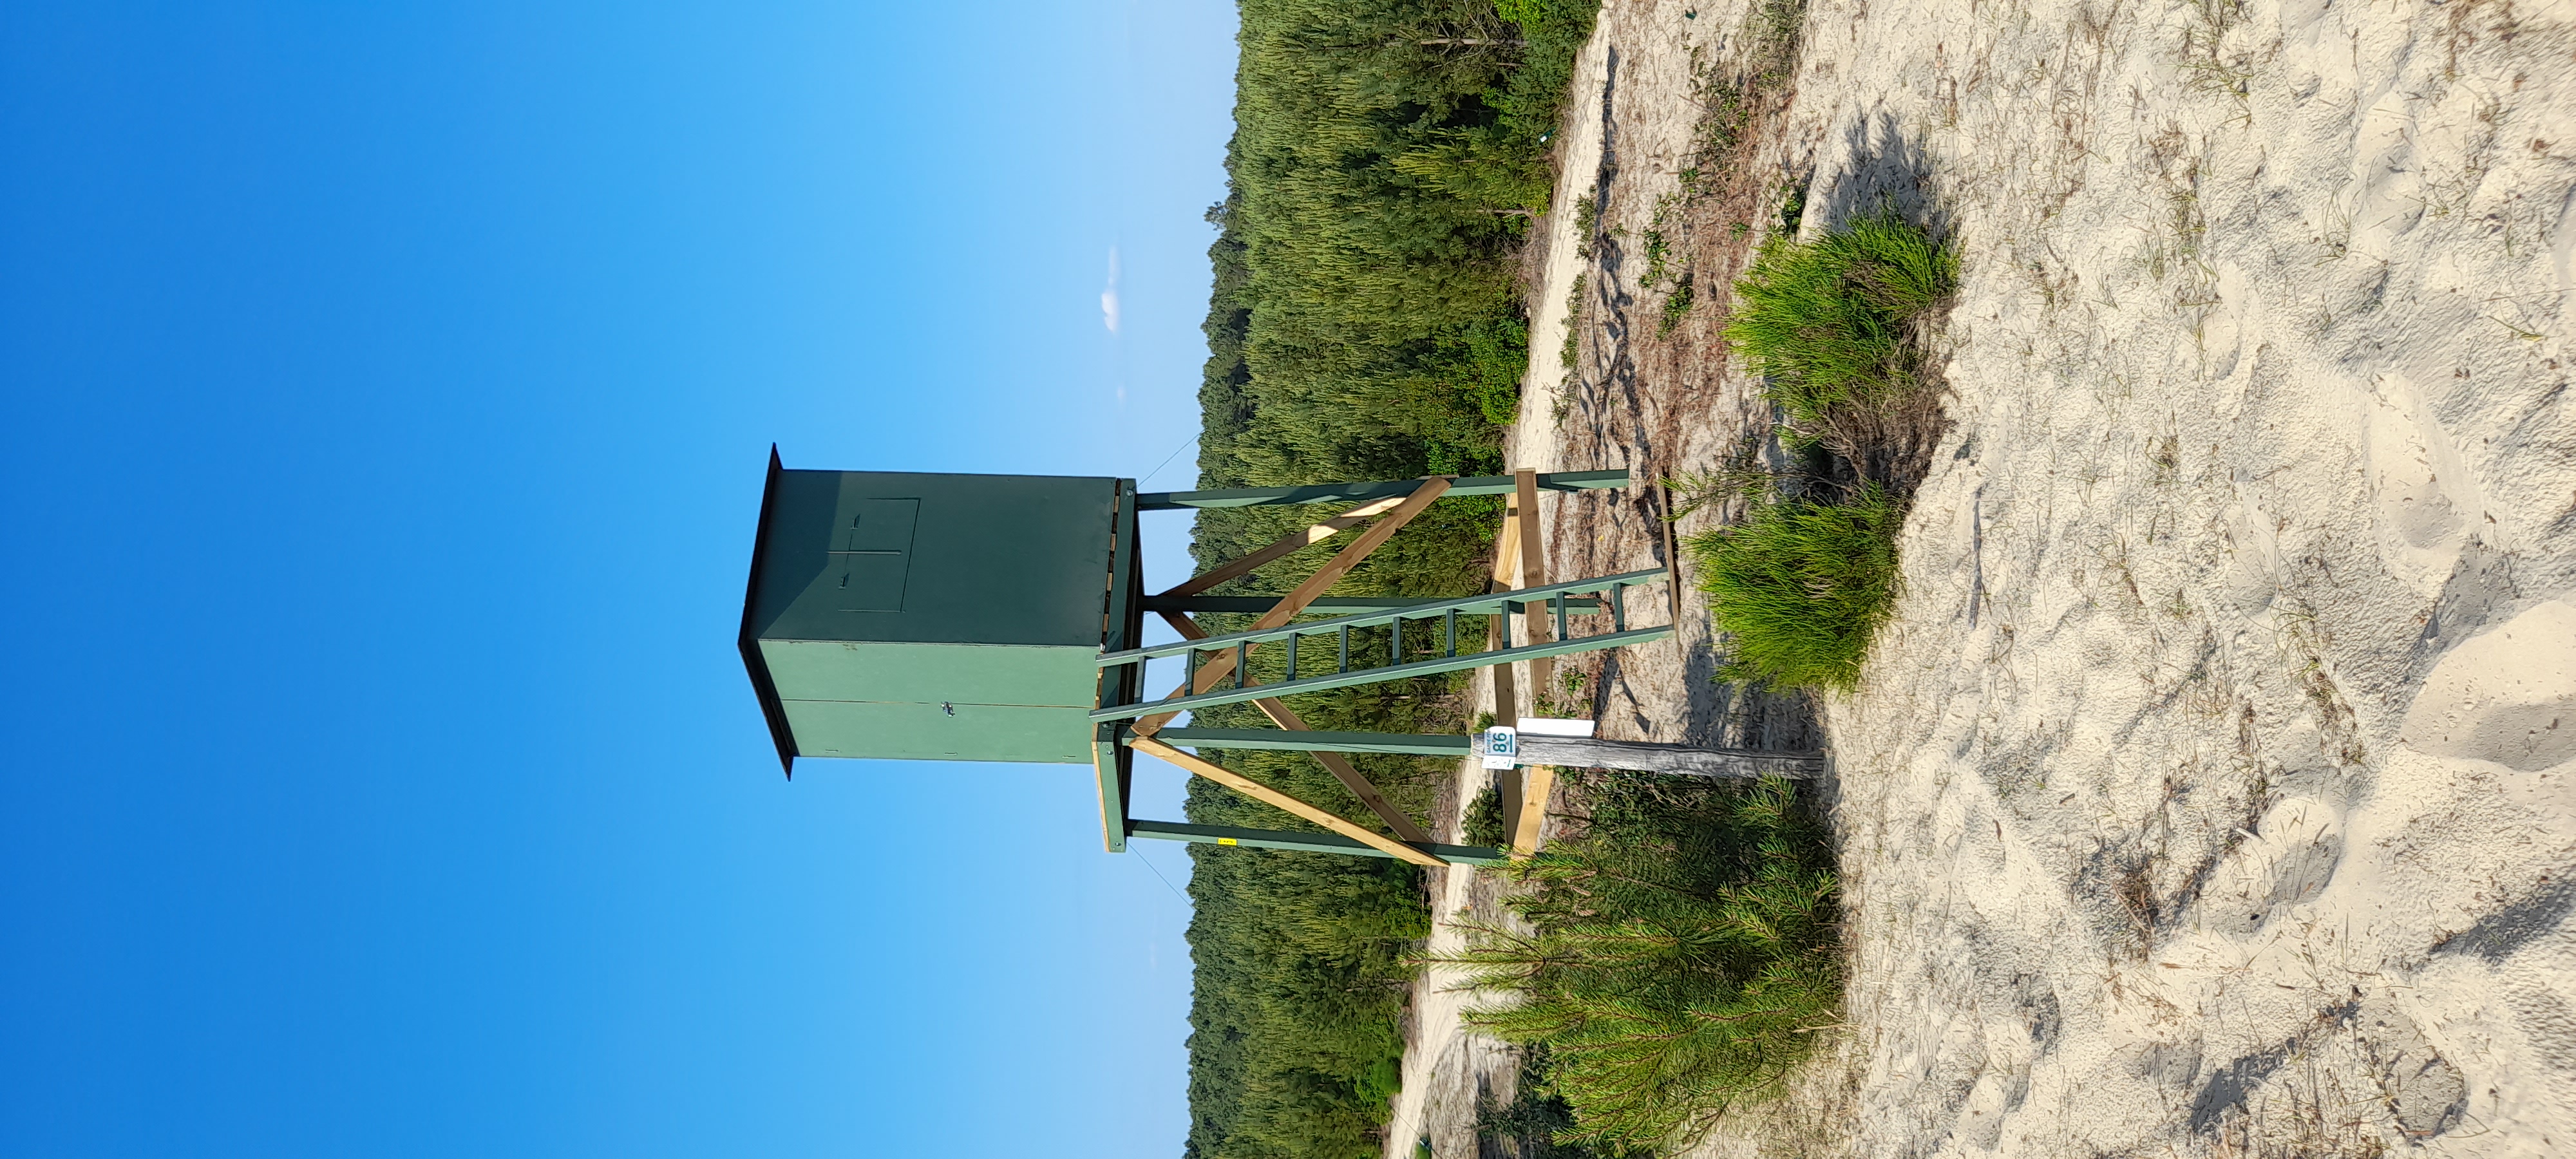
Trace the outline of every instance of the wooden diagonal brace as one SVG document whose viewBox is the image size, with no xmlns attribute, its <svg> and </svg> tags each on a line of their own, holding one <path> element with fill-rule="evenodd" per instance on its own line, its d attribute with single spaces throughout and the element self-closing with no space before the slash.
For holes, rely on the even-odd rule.
<svg viewBox="0 0 2576 1159">
<path fill-rule="evenodd" d="M 1406 844 L 1356 824 L 1146 735 L 1137 735 L 1129 742 L 1136 750 L 1152 755 L 1194 774 L 1208 778 L 1255 799 L 1419 866 L 1437 866 L 1446 864 L 1438 858 Z"/>
<path fill-rule="evenodd" d="M 1447 477 L 1425 477 L 1420 486 L 1336 555 L 1254 621 L 1247 630 L 1264 631 L 1286 624 L 1448 489 Z M 1200 667 L 1196 679 L 1172 695 L 1193 694 L 1209 691 L 1234 670 L 1235 658 L 1232 653 L 1221 653 Z M 1167 712 L 1144 717 L 1134 726 L 1137 733 L 1145 736 L 1169 722 L 1178 712 Z"/>
<path fill-rule="evenodd" d="M 1429 843 L 1431 836 L 1415 824 L 1383 796 L 1382 792 L 1344 757 L 1335 753 L 1307 750 L 1350 791 L 1406 841 Z M 1313 731 L 1294 711 L 1275 698 L 1264 698 L 1251 702 L 1281 729 L 1296 732 Z M 1204 639 L 1206 633 L 1188 616 L 1173 612 L 1162 612 L 1163 619 L 1186 639 Z"/>
<path fill-rule="evenodd" d="M 1194 595 L 1246 574 L 1265 564 L 1330 537 L 1400 504 L 1405 498 L 1398 496 L 1364 504 L 1284 537 L 1256 551 L 1213 569 L 1159 594 L 1166 597 Z"/>
</svg>

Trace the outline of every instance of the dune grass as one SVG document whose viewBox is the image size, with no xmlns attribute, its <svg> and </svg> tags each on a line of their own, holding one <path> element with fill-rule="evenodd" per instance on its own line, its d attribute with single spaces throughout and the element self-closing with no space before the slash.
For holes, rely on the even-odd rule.
<svg viewBox="0 0 2576 1159">
<path fill-rule="evenodd" d="M 1664 1146 L 1700 1133 L 1734 1101 L 1764 1090 L 1804 1053 L 1816 1028 L 1837 1022 L 1841 993 L 1835 881 L 1823 833 L 1797 810 L 1789 782 L 1730 785 L 1626 773 L 1590 774 L 1581 790 L 1590 816 L 1540 854 L 1509 869 L 1526 887 L 1509 902 L 1537 933 L 1482 929 L 1465 952 L 1440 960 L 1467 965 L 1476 988 L 1510 993 L 1513 1001 L 1470 1011 L 1468 1021 L 1489 1034 L 1546 1050 L 1549 1090 L 1570 1108 L 1574 1122 L 1555 1139 L 1617 1154 Z"/>
<path fill-rule="evenodd" d="M 1726 336 L 1782 411 L 1784 441 L 1809 460 L 1803 471 L 1758 470 L 1749 458 L 1702 480 L 1707 496 L 1749 497 L 1743 521 L 1686 538 L 1717 627 L 1730 639 L 1730 658 L 1719 678 L 1774 687 L 1848 690 L 1857 684 L 1872 635 L 1887 617 L 1901 583 L 1894 540 L 1940 416 L 1923 364 L 1922 323 L 1951 294 L 1957 278 L 1956 254 L 1921 228 L 1885 210 L 1803 243 L 1778 235 L 1767 241 L 1739 282 Z"/>
<path fill-rule="evenodd" d="M 1894 538 L 1903 518 L 1900 506 L 1875 486 L 1864 484 L 1840 503 L 1780 498 L 1753 504 L 1744 522 L 1689 536 L 1684 546 L 1698 565 L 1698 588 L 1708 595 L 1715 625 L 1732 639 L 1732 651 L 1720 679 L 1780 687 L 1850 689 L 1857 681 L 1871 637 L 1887 616 L 1900 581 Z"/>
<path fill-rule="evenodd" d="M 1766 241 L 1736 287 L 1738 304 L 1726 328 L 1727 340 L 1751 369 L 1767 378 L 1766 389 L 1797 426 L 1822 424 L 1838 406 L 1875 404 L 1909 388 L 1919 377 L 1919 343 L 1913 339 L 1913 321 L 1947 297 L 1956 279 L 1956 257 L 1921 228 L 1883 211 L 1804 244 L 1778 234 Z"/>
</svg>

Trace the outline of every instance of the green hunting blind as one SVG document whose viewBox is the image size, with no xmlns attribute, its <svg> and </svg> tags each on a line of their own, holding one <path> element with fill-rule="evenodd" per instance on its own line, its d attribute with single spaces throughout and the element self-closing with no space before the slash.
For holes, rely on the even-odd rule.
<svg viewBox="0 0 2576 1159">
<path fill-rule="evenodd" d="M 1089 763 L 1095 727 L 1087 716 L 1103 699 L 1097 656 L 1111 642 L 1123 647 L 1136 628 L 1135 576 L 1132 483 L 1106 478 L 785 470 L 772 458 L 739 643 L 781 759 L 828 757 Z"/>
<path fill-rule="evenodd" d="M 1470 756 L 1476 738 L 1308 731 L 1280 696 L 1553 656 L 1669 637 L 1672 625 L 1631 626 L 1627 590 L 1667 580 L 1665 568 L 1547 585 L 1532 562 L 1517 588 L 1498 565 L 1498 590 L 1447 599 L 1383 600 L 1323 597 L 1322 592 L 1429 503 L 1444 496 L 1512 494 L 1520 514 L 1505 542 L 1537 542 L 1536 491 L 1626 486 L 1625 470 L 1144 494 L 1120 478 L 787 470 L 772 448 L 738 644 L 783 767 L 792 775 L 797 758 L 870 758 L 1091 764 L 1109 850 L 1141 837 L 1389 856 L 1424 864 L 1494 862 L 1503 850 L 1434 844 L 1338 754 L 1361 751 Z M 1138 547 L 1141 511 L 1326 502 L 1350 506 L 1300 533 L 1160 594 L 1144 594 Z M 1132 819 L 1127 810 L 1133 752 L 1141 750 L 1276 806 L 1327 831 L 1248 830 Z M 1281 793 L 1172 745 L 1310 751 L 1396 834 L 1392 837 Z M 1293 592 L 1278 596 L 1200 595 L 1261 565 L 1365 523 L 1367 529 Z M 1713 760 L 1794 773 L 1809 757 L 1586 741 L 1585 762 L 1666 761 L 1652 750 L 1691 752 L 1702 770 Z M 1173 716 L 1200 706 L 1251 701 L 1278 730 L 1166 728 Z M 1144 696 L 1145 661 L 1165 655 L 1182 659 L 1189 678 L 1161 699 Z M 1192 613 L 1261 611 L 1250 630 L 1210 637 L 1194 624 Z M 1459 617 L 1484 615 L 1495 630 L 1481 653 L 1460 651 Z M 1285 655 L 1283 679 L 1252 682 L 1248 658 L 1265 644 Z M 1352 663 L 1352 634 L 1389 642 L 1386 664 Z M 1146 647 L 1141 625 L 1152 612 L 1184 638 Z M 1575 635 L 1575 621 L 1608 617 L 1607 630 Z M 1516 615 L 1528 624 L 1517 646 L 1508 625 Z"/>
</svg>

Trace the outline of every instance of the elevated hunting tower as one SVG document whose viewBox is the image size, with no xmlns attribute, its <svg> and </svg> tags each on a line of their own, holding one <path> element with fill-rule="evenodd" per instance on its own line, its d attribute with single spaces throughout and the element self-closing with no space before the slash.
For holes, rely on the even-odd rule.
<svg viewBox="0 0 2576 1159">
<path fill-rule="evenodd" d="M 1464 757 L 1487 751 L 1480 738 L 1310 731 L 1280 696 L 1523 660 L 1542 670 L 1551 656 L 1669 637 L 1669 616 L 1632 626 L 1629 589 L 1668 580 L 1665 567 L 1549 585 L 1537 565 L 1537 493 L 1627 485 L 1626 471 L 1419 479 L 1225 491 L 1138 493 L 1135 481 L 1117 478 L 786 470 L 772 448 L 738 643 L 783 768 L 802 756 L 1091 764 L 1098 784 L 1106 846 L 1115 853 L 1133 836 L 1396 857 L 1422 864 L 1495 862 L 1505 850 L 1435 844 L 1339 754 L 1385 752 Z M 1488 592 L 1413 601 L 1333 598 L 1322 593 L 1435 499 L 1461 495 L 1512 495 L 1501 554 Z M 1139 512 L 1275 504 L 1334 504 L 1342 509 L 1268 546 L 1162 593 L 1142 592 Z M 1326 832 L 1241 829 L 1133 819 L 1127 809 L 1133 754 L 1142 750 L 1325 828 Z M 1520 759 L 1725 775 L 1806 769 L 1811 757 L 1531 736 L 1520 739 Z M 1363 826 L 1177 747 L 1293 749 L 1313 753 L 1394 835 Z M 1202 593 L 1363 523 L 1367 529 L 1289 594 L 1211 597 Z M 1259 731 L 1165 727 L 1179 713 L 1206 705 L 1252 701 L 1278 727 Z M 1181 657 L 1189 677 L 1160 699 L 1143 696 L 1146 660 Z M 1209 637 L 1192 614 L 1260 612 L 1248 630 Z M 1486 617 L 1485 651 L 1461 651 L 1460 617 Z M 1160 616 L 1182 639 L 1144 645 L 1146 614 Z M 1498 672 L 1497 717 L 1516 716 L 1507 667 Z M 1534 843 L 1538 809 L 1526 810 L 1515 826 L 1517 848 Z M 1255 681 L 1250 658 L 1267 645 L 1279 677 Z M 1543 803 L 1545 767 L 1535 767 L 1528 791 Z M 1354 662 L 1353 633 L 1371 646 Z"/>
<path fill-rule="evenodd" d="M 1120 557 L 1119 514 L 1133 487 L 1118 479 L 784 470 L 773 455 L 739 643 L 784 765 L 799 757 L 860 757 L 1069 763 L 1091 760 L 1091 711 L 1101 703 L 1098 656 L 1107 639 L 1132 635 L 1136 608 L 1112 606 L 1113 568 L 1133 573 L 1134 560 Z"/>
</svg>

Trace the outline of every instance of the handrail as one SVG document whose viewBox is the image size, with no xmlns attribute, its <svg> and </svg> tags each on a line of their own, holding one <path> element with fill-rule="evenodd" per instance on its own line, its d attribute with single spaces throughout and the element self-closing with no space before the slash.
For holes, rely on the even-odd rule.
<svg viewBox="0 0 2576 1159">
<path fill-rule="evenodd" d="M 1483 652 L 1454 655 L 1259 684 L 1244 685 L 1135 704 L 1105 706 L 1087 714 L 1094 721 L 1136 718 L 1209 706 L 1444 673 L 1469 668 L 1564 655 L 1662 639 L 1672 636 L 1673 626 L 1668 624 Z"/>
<path fill-rule="evenodd" d="M 1291 624 L 1272 629 L 1213 636 L 1099 654 L 1096 666 L 1106 668 L 1197 651 L 1219 651 L 1239 646 L 1393 623 L 1400 619 L 1423 619 L 1452 613 L 1476 613 L 1508 603 L 1524 604 L 1557 595 L 1594 592 L 1655 582 L 1666 577 L 1669 569 L 1659 567 L 1611 576 L 1590 578 L 1530 588 L 1514 589 L 1452 599 L 1385 612 L 1359 614 Z"/>
</svg>

